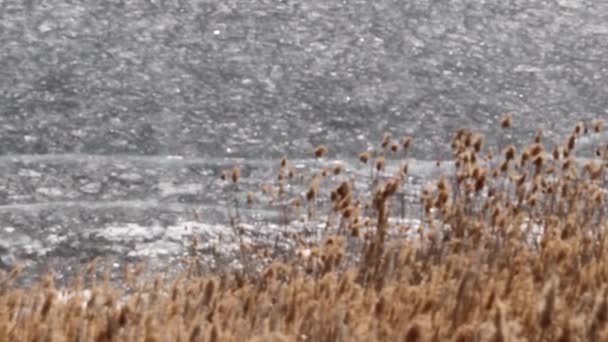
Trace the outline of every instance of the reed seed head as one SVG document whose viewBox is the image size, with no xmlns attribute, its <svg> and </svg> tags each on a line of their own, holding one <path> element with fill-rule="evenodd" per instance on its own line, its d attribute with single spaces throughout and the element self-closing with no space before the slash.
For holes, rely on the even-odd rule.
<svg viewBox="0 0 608 342">
<path fill-rule="evenodd" d="M 238 167 L 234 167 L 232 170 L 231 174 L 231 178 L 233 182 L 233 183 L 237 183 L 240 179 L 241 175 L 241 172 L 239 168 Z"/>
<path fill-rule="evenodd" d="M 381 156 L 376 159 L 376 170 L 379 171 L 379 172 L 384 170 L 385 166 L 385 158 L 382 156 Z"/>
<path fill-rule="evenodd" d="M 364 152 L 363 151 L 360 155 L 359 153 L 359 161 L 363 163 L 363 164 L 367 164 L 370 158 L 370 152 L 368 151 Z"/>
<path fill-rule="evenodd" d="M 505 159 L 508 161 L 512 160 L 515 158 L 516 150 L 515 146 L 511 145 L 509 145 L 505 150 L 504 155 L 505 153 Z"/>
<path fill-rule="evenodd" d="M 412 138 L 409 136 L 405 136 L 402 142 L 402 146 L 405 152 L 406 151 L 410 148 L 412 142 Z"/>
<path fill-rule="evenodd" d="M 384 149 L 388 148 L 391 143 L 392 139 L 392 137 L 391 133 L 387 132 L 385 134 L 384 132 L 383 138 L 381 143 L 381 147 Z"/>
<path fill-rule="evenodd" d="M 328 152 L 328 150 L 326 146 L 324 145 L 319 145 L 319 146 L 315 148 L 314 153 L 315 158 L 319 159 L 320 158 L 324 157 Z"/>
<path fill-rule="evenodd" d="M 338 175 L 343 172 L 344 168 L 343 164 L 339 163 L 334 166 L 333 171 L 334 175 Z"/>
<path fill-rule="evenodd" d="M 604 125 L 604 121 L 601 119 L 597 119 L 594 124 L 594 132 L 597 133 L 601 133 L 603 131 Z"/>
<path fill-rule="evenodd" d="M 503 114 L 500 124 L 503 129 L 511 128 L 512 126 L 512 114 L 511 112 Z"/>
</svg>

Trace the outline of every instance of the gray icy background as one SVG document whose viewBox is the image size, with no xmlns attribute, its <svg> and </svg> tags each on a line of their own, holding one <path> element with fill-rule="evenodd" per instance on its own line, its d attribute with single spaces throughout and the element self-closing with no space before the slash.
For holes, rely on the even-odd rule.
<svg viewBox="0 0 608 342">
<path fill-rule="evenodd" d="M 497 142 L 499 114 L 509 110 L 515 113 L 514 141 L 527 142 L 539 126 L 544 128 L 549 141 L 562 136 L 580 119 L 589 120 L 608 115 L 608 2 L 575 0 L 528 1 L 510 0 L 418 0 L 330 1 L 258 0 L 248 1 L 136 0 L 132 1 L 5 0 L 0 2 L 0 258 L 2 269 L 22 261 L 41 271 L 50 266 L 72 267 L 95 256 L 115 257 L 118 266 L 126 258 L 175 257 L 186 244 L 178 231 L 199 210 L 199 235 L 211 242 L 228 219 L 226 185 L 217 178 L 221 170 L 236 164 L 244 167 L 245 189 L 258 189 L 262 178 L 271 178 L 279 157 L 286 154 L 309 166 L 311 149 L 321 142 L 330 146 L 330 159 L 352 158 L 378 140 L 385 130 L 398 137 L 409 134 L 416 139 L 411 156 L 419 161 L 421 175 L 437 156 L 448 157 L 447 143 L 455 128 L 470 127 L 485 133 L 489 144 Z M 243 214 L 260 222 L 273 213 L 254 209 Z"/>
</svg>

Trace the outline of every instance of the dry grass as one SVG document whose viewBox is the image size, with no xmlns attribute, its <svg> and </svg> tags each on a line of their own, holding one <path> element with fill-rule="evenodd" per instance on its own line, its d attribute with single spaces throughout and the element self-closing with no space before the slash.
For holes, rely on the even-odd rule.
<svg viewBox="0 0 608 342">
<path fill-rule="evenodd" d="M 81 281 L 69 289 L 57 290 L 50 277 L 29 290 L 10 286 L 18 271 L 5 275 L 0 284 L 0 341 L 385 341 L 608 341 L 608 270 L 606 204 L 608 145 L 599 146 L 592 159 L 580 164 L 573 154 L 578 136 L 601 133 L 602 125 L 597 121 L 591 131 L 579 122 L 565 142 L 546 153 L 541 130 L 529 145 L 498 148 L 503 153 L 492 158 L 480 135 L 465 129 L 458 131 L 452 142 L 455 165 L 453 174 L 441 176 L 420 194 L 424 220 L 420 226 L 406 226 L 391 219 L 392 199 L 405 184 L 407 152 L 396 175 L 387 175 L 385 165 L 401 147 L 385 135 L 377 151 L 367 151 L 358 156 L 362 163 L 374 160 L 375 175 L 369 177 L 373 192 L 357 190 L 346 176 L 346 167 L 342 164 L 314 173 L 301 195 L 284 195 L 289 204 L 307 202 L 311 221 L 332 217 L 336 228 L 317 245 L 308 246 L 284 261 L 275 261 L 261 274 L 246 272 L 197 275 L 190 271 L 171 281 L 138 279 L 136 274 L 125 274 L 125 282 L 132 285 L 129 293 L 106 281 L 83 290 Z M 285 157 L 281 162 L 279 185 L 288 182 L 289 161 Z M 394 232 L 417 231 L 417 238 L 395 239 Z M 513 127 L 511 114 L 506 114 L 499 124 L 505 129 Z M 327 154 L 327 146 L 318 146 L 313 155 L 319 159 Z M 225 181 L 238 182 L 241 175 L 235 168 Z M 410 137 L 400 145 L 406 151 L 411 147 Z M 257 194 L 249 193 L 247 202 L 252 203 Z M 71 298 L 61 294 L 69 290 Z"/>
</svg>

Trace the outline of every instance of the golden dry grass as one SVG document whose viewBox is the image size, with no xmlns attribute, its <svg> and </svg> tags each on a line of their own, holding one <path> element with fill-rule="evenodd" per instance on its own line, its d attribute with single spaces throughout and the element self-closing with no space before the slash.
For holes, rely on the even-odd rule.
<svg viewBox="0 0 608 342">
<path fill-rule="evenodd" d="M 89 296 L 79 284 L 68 290 L 74 295 L 65 298 L 49 278 L 26 290 L 10 285 L 17 272 L 6 275 L 0 284 L 0 341 L 604 341 L 608 340 L 608 254 L 606 193 L 608 144 L 597 147 L 594 159 L 580 164 L 573 154 L 577 140 L 583 134 L 599 134 L 604 126 L 598 121 L 591 132 L 578 123 L 564 144 L 547 153 L 540 133 L 529 146 L 505 146 L 500 155 L 489 157 L 481 135 L 462 128 L 451 141 L 455 163 L 453 174 L 441 176 L 421 193 L 424 223 L 416 228 L 391 221 L 392 200 L 404 185 L 408 162 L 402 159 L 398 174 L 386 175 L 385 164 L 399 148 L 387 133 L 377 151 L 358 155 L 363 164 L 375 157 L 375 174 L 370 176 L 371 196 L 354 190 L 352 182 L 345 177 L 335 187 L 327 185 L 326 177 L 342 177 L 346 170 L 344 164 L 336 164 L 331 172 L 321 170 L 310 178 L 303 195 L 289 199 L 289 204 L 308 205 L 309 213 L 325 212 L 340 222 L 337 234 L 325 236 L 324 241 L 285 261 L 275 261 L 261 274 L 230 272 L 197 276 L 191 270 L 172 281 L 143 280 L 128 294 L 108 281 L 91 287 Z M 401 239 L 391 238 L 393 232 L 418 230 L 417 238 Z M 511 114 L 506 114 L 499 124 L 506 129 L 514 125 Z M 238 182 L 241 176 L 236 168 L 230 175 L 223 174 L 227 181 Z M 321 146 L 313 151 L 316 158 L 325 156 L 328 148 Z M 289 169 L 289 159 L 282 158 L 280 173 Z M 407 137 L 401 145 L 404 150 L 411 148 L 411 139 Z M 125 283 L 134 283 L 134 275 L 127 273 Z M 291 182 L 291 177 L 279 176 L 279 182 Z M 328 203 L 317 200 L 324 193 L 329 199 Z M 257 195 L 248 193 L 248 203 L 254 201 Z M 321 220 L 320 216 L 309 215 L 310 220 Z"/>
</svg>

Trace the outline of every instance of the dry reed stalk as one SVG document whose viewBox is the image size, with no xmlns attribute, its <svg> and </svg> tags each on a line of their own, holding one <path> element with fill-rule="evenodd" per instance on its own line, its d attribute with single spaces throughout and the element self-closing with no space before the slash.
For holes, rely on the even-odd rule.
<svg viewBox="0 0 608 342">
<path fill-rule="evenodd" d="M 392 221 L 391 201 L 402 186 L 407 170 L 403 162 L 397 175 L 379 181 L 372 194 L 354 189 L 358 181 L 336 165 L 313 176 L 308 185 L 301 184 L 293 195 L 284 188 L 290 180 L 288 157 L 281 158 L 278 185 L 263 186 L 265 195 L 284 199 L 292 209 L 299 208 L 306 194 L 310 207 L 328 215 L 327 220 L 340 219 L 340 226 L 321 234 L 318 243 L 301 235 L 287 237 L 298 248 L 297 257 L 275 256 L 268 262 L 253 263 L 254 258 L 271 256 L 267 248 L 263 251 L 242 244 L 240 249 L 250 260 L 247 270 L 258 267 L 264 271 L 243 273 L 217 270 L 210 274 L 189 272 L 173 280 L 146 278 L 125 267 L 125 283 L 131 284 L 127 294 L 107 279 L 97 279 L 98 265 L 89 264 L 87 278 L 73 286 L 74 296 L 69 300 L 60 295 L 51 275 L 25 290 L 11 284 L 20 275 L 18 270 L 0 275 L 0 341 L 53 340 L 197 340 L 233 341 L 260 340 L 282 341 L 367 340 L 442 341 L 518 341 L 522 340 L 602 341 L 608 332 L 607 286 L 608 262 L 605 205 L 605 160 L 580 165 L 573 155 L 576 140 L 587 128 L 579 123 L 562 150 L 554 146 L 552 160 L 547 162 L 541 136 L 520 152 L 512 145 L 502 148 L 504 168 L 478 156 L 487 155 L 489 147 L 482 146 L 479 133 L 460 129 L 451 143 L 456 165 L 453 175 L 442 176 L 421 192 L 424 217 L 419 226 Z M 224 180 L 235 188 L 242 176 L 233 169 L 222 173 Z M 200 258 L 198 244 L 194 238 L 192 258 Z M 375 168 L 371 152 L 361 161 Z M 85 280 L 91 283 L 91 294 L 83 295 Z M 388 141 L 386 151 L 393 149 L 393 141 Z M 404 232 L 417 235 L 402 239 Z"/>
</svg>

